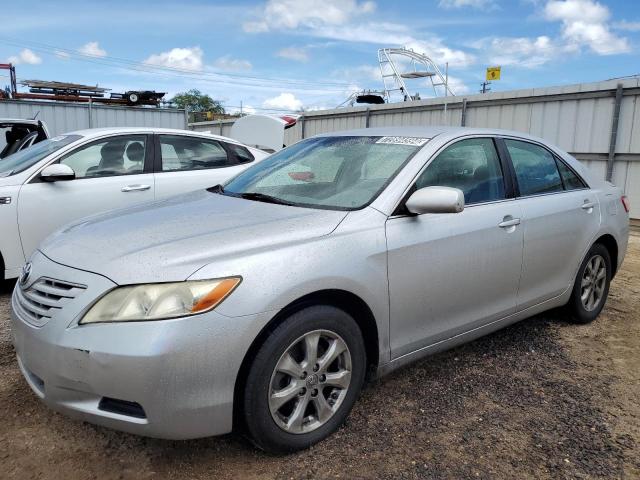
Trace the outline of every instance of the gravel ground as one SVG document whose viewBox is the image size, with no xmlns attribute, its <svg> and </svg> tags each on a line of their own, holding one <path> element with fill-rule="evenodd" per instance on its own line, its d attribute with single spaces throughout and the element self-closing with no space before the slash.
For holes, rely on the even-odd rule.
<svg viewBox="0 0 640 480">
<path fill-rule="evenodd" d="M 612 284 L 609 301 L 601 317 L 593 325 L 579 326 L 566 323 L 563 311 L 548 312 L 462 347 L 421 361 L 369 386 L 340 432 L 308 451 L 284 457 L 268 456 L 252 448 L 246 441 L 234 435 L 193 441 L 173 442 L 142 438 L 70 420 L 45 408 L 21 379 L 10 340 L 8 309 L 11 284 L 0 286 L 0 465 L 2 478 L 77 479 L 169 478 L 176 479 L 231 478 L 267 479 L 319 478 L 640 478 L 640 251 L 640 236 L 632 236 L 628 255 L 623 268 Z"/>
</svg>

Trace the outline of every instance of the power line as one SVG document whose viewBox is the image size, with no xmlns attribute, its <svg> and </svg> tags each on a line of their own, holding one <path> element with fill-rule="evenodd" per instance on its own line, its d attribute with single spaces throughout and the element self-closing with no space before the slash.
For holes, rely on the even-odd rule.
<svg viewBox="0 0 640 480">
<path fill-rule="evenodd" d="M 284 85 L 301 90 L 307 90 L 324 91 L 328 93 L 343 92 L 343 89 L 348 88 L 350 84 L 333 82 L 286 79 L 254 75 L 236 74 L 225 72 L 205 72 L 182 68 L 150 64 L 117 57 L 92 55 L 65 48 L 37 42 L 24 42 L 5 37 L 0 37 L 0 43 L 25 48 L 29 48 L 39 52 L 58 56 L 62 53 L 70 59 L 108 66 L 115 66 L 129 70 L 146 73 L 156 73 L 161 72 L 167 75 L 185 78 L 193 78 L 202 81 L 213 81 L 236 86 L 240 85 L 252 87 L 267 87 L 276 88 Z M 340 87 L 340 90 L 319 89 L 318 86 Z M 272 84 L 266 86 L 263 81 Z M 256 81 L 261 82 L 260 84 L 253 83 Z"/>
</svg>

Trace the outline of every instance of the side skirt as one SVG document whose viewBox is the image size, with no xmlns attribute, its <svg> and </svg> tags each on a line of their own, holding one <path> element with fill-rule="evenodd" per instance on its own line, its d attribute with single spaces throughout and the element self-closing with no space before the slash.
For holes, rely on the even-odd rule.
<svg viewBox="0 0 640 480">
<path fill-rule="evenodd" d="M 406 354 L 378 367 L 376 374 L 376 379 L 386 375 L 421 358 L 447 350 L 476 339 L 547 310 L 565 305 L 569 299 L 571 294 L 571 288 L 567 288 L 564 292 L 555 297 L 521 311 L 479 327 L 457 335 L 448 339 L 432 344 L 410 353 Z"/>
</svg>

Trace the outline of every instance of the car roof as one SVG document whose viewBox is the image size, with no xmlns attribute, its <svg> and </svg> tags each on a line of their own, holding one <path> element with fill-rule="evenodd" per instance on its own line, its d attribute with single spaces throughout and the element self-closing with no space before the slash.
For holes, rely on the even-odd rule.
<svg viewBox="0 0 640 480">
<path fill-rule="evenodd" d="M 440 135 L 446 135 L 452 138 L 467 135 L 494 135 L 513 136 L 536 141 L 541 143 L 548 144 L 545 140 L 520 132 L 500 129 L 444 126 L 399 126 L 394 127 L 377 127 L 325 133 L 317 135 L 317 137 L 342 136 L 396 136 L 430 138 L 430 139 Z"/>
<path fill-rule="evenodd" d="M 208 133 L 189 130 L 149 127 L 112 127 L 108 128 L 97 128 L 78 130 L 70 132 L 66 132 L 65 135 L 80 135 L 86 139 L 101 137 L 106 135 L 134 133 L 152 133 L 163 134 L 184 135 L 211 138 L 239 145 L 245 145 L 240 142 L 231 138 Z"/>
</svg>

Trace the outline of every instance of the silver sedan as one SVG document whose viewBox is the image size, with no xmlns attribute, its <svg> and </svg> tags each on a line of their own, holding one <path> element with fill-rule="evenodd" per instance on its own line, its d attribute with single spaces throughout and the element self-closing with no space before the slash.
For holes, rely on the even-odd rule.
<svg viewBox="0 0 640 480">
<path fill-rule="evenodd" d="M 610 282 L 624 259 L 628 234 L 628 202 L 619 188 L 595 178 L 573 157 L 541 140 L 513 132 L 454 128 L 383 128 L 328 134 L 301 141 L 248 169 L 223 185 L 146 205 L 93 217 L 58 231 L 42 244 L 24 269 L 12 296 L 13 337 L 21 370 L 33 391 L 55 410 L 98 424 L 152 437 L 186 439 L 244 430 L 260 448 L 279 453 L 308 447 L 335 431 L 348 415 L 366 379 L 379 376 L 426 355 L 466 342 L 548 309 L 563 306 L 577 323 L 594 321 L 604 306 Z"/>
</svg>

